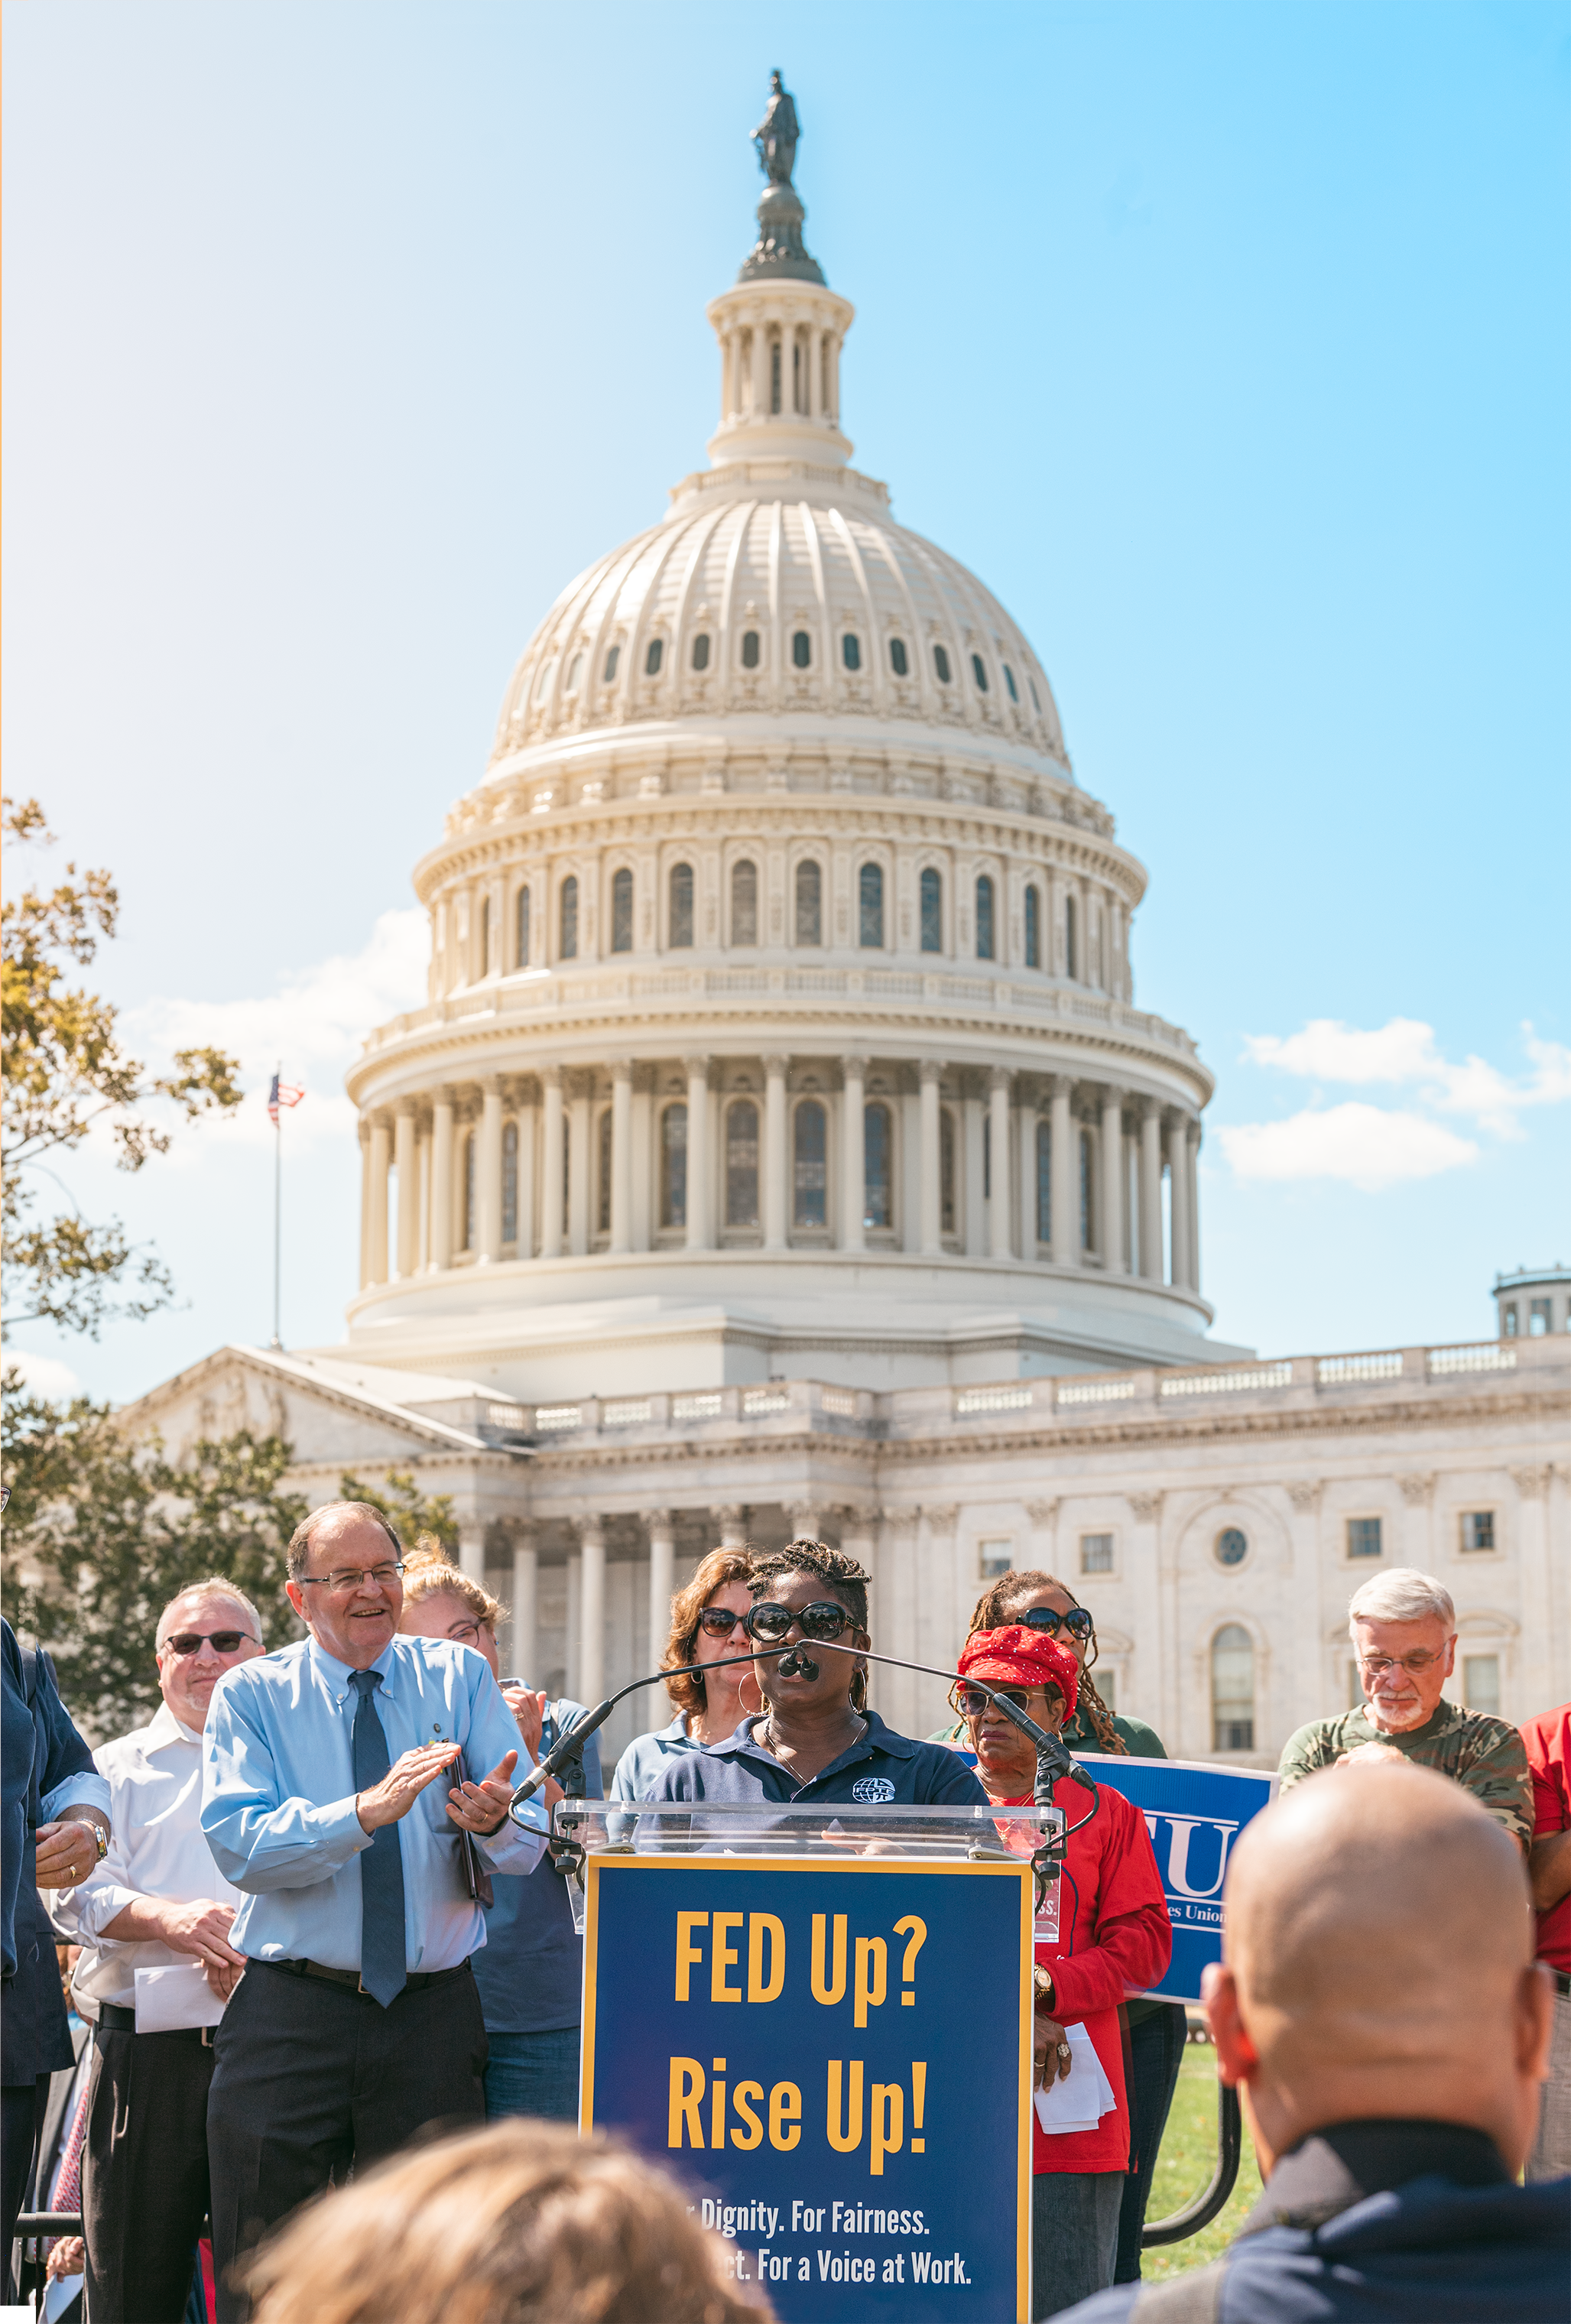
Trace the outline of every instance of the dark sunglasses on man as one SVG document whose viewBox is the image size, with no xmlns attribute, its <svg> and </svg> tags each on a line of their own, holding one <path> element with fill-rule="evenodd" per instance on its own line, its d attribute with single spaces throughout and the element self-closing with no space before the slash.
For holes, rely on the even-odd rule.
<svg viewBox="0 0 1571 2324">
<path fill-rule="evenodd" d="M 208 1633 L 183 1631 L 170 1635 L 163 1642 L 163 1647 L 182 1657 L 196 1654 L 204 1643 L 210 1643 L 217 1653 L 223 1655 L 234 1653 L 245 1643 L 258 1643 L 251 1634 L 234 1629 L 224 1629 Z"/>
<path fill-rule="evenodd" d="M 845 1608 L 832 1601 L 816 1601 L 797 1611 L 772 1600 L 753 1605 L 744 1618 L 744 1628 L 755 1642 L 772 1644 L 784 1641 L 796 1625 L 805 1639 L 830 1640 L 856 1627 L 854 1618 Z"/>
<path fill-rule="evenodd" d="M 1083 1642 L 1093 1637 L 1095 1627 L 1094 1617 L 1088 1609 L 1076 1606 L 1065 1615 L 1051 1608 L 1031 1607 L 1012 1618 L 1021 1626 L 1044 1632 L 1056 1638 L 1061 1628 L 1067 1629 L 1072 1637 Z"/>
</svg>

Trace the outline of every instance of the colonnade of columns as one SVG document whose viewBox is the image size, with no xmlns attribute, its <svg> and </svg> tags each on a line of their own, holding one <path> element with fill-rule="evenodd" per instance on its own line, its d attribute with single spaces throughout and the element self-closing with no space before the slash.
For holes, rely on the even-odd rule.
<svg viewBox="0 0 1571 2324">
<path fill-rule="evenodd" d="M 362 1287 L 468 1264 L 670 1249 L 891 1249 L 937 1260 L 946 1255 L 1077 1268 L 1197 1291 L 1199 1279 L 1197 1163 L 1201 1128 L 1194 1114 L 1108 1081 L 952 1066 L 934 1056 L 888 1065 L 850 1050 L 836 1062 L 772 1052 L 749 1061 L 689 1054 L 674 1065 L 547 1066 L 519 1083 L 491 1074 L 461 1093 L 447 1086 L 362 1116 Z M 679 1204 L 670 1179 L 677 1139 L 661 1119 L 670 1106 L 681 1107 Z M 801 1106 L 821 1109 L 805 1178 Z M 880 1107 L 876 1166 L 868 1124 Z M 734 1164 L 739 1146 L 750 1156 L 740 1182 Z M 398 1189 L 395 1229 L 389 1188 L 394 1172 Z"/>
<path fill-rule="evenodd" d="M 836 423 L 839 409 L 839 363 L 842 332 L 836 327 L 799 321 L 786 307 L 765 306 L 752 320 L 736 319 L 720 329 L 722 357 L 722 421 L 768 419 L 775 410 L 774 349 L 780 354 L 780 413 Z M 798 365 L 807 374 L 801 380 Z"/>
</svg>

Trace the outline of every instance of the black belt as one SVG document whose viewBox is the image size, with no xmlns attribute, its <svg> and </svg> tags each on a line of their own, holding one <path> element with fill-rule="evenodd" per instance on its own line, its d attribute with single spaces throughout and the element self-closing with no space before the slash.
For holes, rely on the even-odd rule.
<svg viewBox="0 0 1571 2324">
<path fill-rule="evenodd" d="M 307 1977 L 325 1980 L 370 2000 L 375 1998 L 362 1984 L 360 1972 L 329 1967 L 308 1959 L 279 1959 L 254 1964 L 299 1977 Z M 407 1973 L 402 1991 L 416 1991 L 438 1985 L 469 1972 L 470 1964 L 468 1960 L 443 1971 Z"/>
<path fill-rule="evenodd" d="M 135 2009 L 106 2003 L 99 2004 L 98 2024 L 106 2030 L 134 2034 L 137 2032 Z M 199 2042 L 202 2046 L 211 2047 L 217 2028 L 211 2025 L 161 2030 L 158 2038 L 182 2038 Z"/>
<path fill-rule="evenodd" d="M 1563 1997 L 1571 1997 L 1571 1974 L 1555 1968 L 1551 1972 L 1555 1980 L 1557 1993 Z"/>
</svg>

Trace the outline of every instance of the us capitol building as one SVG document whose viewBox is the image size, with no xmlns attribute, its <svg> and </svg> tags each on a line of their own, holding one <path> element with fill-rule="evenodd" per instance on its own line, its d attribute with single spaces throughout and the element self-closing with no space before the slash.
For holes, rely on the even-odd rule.
<svg viewBox="0 0 1571 2324">
<path fill-rule="evenodd" d="M 427 1003 L 371 1031 L 347 1084 L 361 1113 L 361 1278 L 343 1347 L 297 1354 L 229 1346 L 129 1407 L 125 1421 L 180 1446 L 245 1425 L 284 1434 L 312 1499 L 395 1467 L 456 1502 L 465 1563 L 513 1607 L 506 1667 L 588 1702 L 659 1662 L 670 1591 L 716 1543 L 819 1535 L 855 1551 L 873 1573 L 874 1645 L 950 1666 L 983 1578 L 1012 1563 L 1055 1570 L 1096 1613 L 1104 1695 L 1155 1724 L 1173 1755 L 1271 1762 L 1292 1728 L 1349 1700 L 1346 1596 L 1383 1559 L 1439 1572 L 1463 1615 L 1456 1695 L 1517 1718 L 1571 1695 L 1566 1323 L 1478 1343 L 1269 1360 L 1208 1338 L 1195 1165 L 1213 1079 L 1186 1032 L 1135 1003 L 1129 933 L 1148 875 L 1074 774 L 1046 670 L 1007 611 L 962 564 L 892 519 L 888 488 L 851 466 L 841 375 L 854 311 L 807 251 L 792 173 L 797 117 L 777 95 L 759 143 L 767 177 L 755 248 L 707 312 L 719 348 L 719 409 L 707 466 L 675 486 L 666 515 L 568 584 L 529 641 L 506 687 L 489 763 L 414 871 L 432 937 Z M 919 1733 L 938 1721 L 943 1688 L 884 1671 L 873 1692 L 885 1715 Z M 669 1714 L 654 1691 L 617 1712 L 611 1748 Z"/>
</svg>

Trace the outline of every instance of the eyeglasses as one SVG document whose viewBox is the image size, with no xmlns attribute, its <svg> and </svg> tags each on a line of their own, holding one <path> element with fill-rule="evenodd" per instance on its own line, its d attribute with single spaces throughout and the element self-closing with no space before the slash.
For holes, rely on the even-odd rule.
<svg viewBox="0 0 1571 2324">
<path fill-rule="evenodd" d="M 803 1638 L 835 1639 L 846 1628 L 855 1629 L 855 1619 L 844 1607 L 831 1601 L 817 1601 L 797 1611 L 777 1603 L 769 1601 L 753 1606 L 744 1624 L 749 1635 L 758 1642 L 784 1641 L 794 1625 L 799 1628 Z"/>
<path fill-rule="evenodd" d="M 244 1643 L 261 1643 L 251 1634 L 233 1628 L 208 1633 L 184 1631 L 171 1635 L 163 1641 L 163 1648 L 181 1657 L 196 1654 L 204 1643 L 210 1643 L 217 1654 L 224 1655 L 235 1653 Z"/>
<path fill-rule="evenodd" d="M 300 1575 L 300 1580 L 302 1586 L 323 1586 L 337 1595 L 347 1595 L 366 1582 L 374 1582 L 390 1590 L 406 1569 L 403 1561 L 382 1563 L 371 1568 L 337 1569 L 321 1576 Z"/>
<path fill-rule="evenodd" d="M 954 1700 L 960 1715 L 968 1719 L 983 1716 L 989 1705 L 990 1695 L 973 1686 L 961 1685 L 955 1690 Z M 992 1699 L 1003 1698 L 1022 1712 L 1027 1711 L 1034 1696 L 1040 1696 L 1046 1702 L 1047 1690 L 1041 1689 L 1028 1689 L 1000 1686 L 990 1689 Z"/>
<path fill-rule="evenodd" d="M 1093 1637 L 1095 1627 L 1094 1617 L 1087 1609 L 1074 1607 L 1065 1615 L 1051 1608 L 1032 1607 L 1013 1618 L 1021 1626 L 1046 1632 L 1056 1638 L 1060 1628 L 1067 1628 L 1072 1637 L 1083 1642 Z"/>
<path fill-rule="evenodd" d="M 1428 1650 L 1419 1650 L 1400 1657 L 1381 1656 L 1357 1657 L 1360 1668 L 1372 1678 L 1377 1678 L 1398 1667 L 1410 1675 L 1420 1675 L 1442 1658 L 1437 1653 Z"/>
<path fill-rule="evenodd" d="M 698 1618 L 698 1627 L 706 1636 L 715 1638 L 729 1637 L 738 1626 L 747 1627 L 748 1616 L 719 1606 L 707 1606 L 701 1610 Z"/>
<path fill-rule="evenodd" d="M 457 1624 L 450 1628 L 446 1636 L 454 1642 L 470 1646 L 476 1646 L 484 1626 L 475 1620 Z"/>
</svg>

